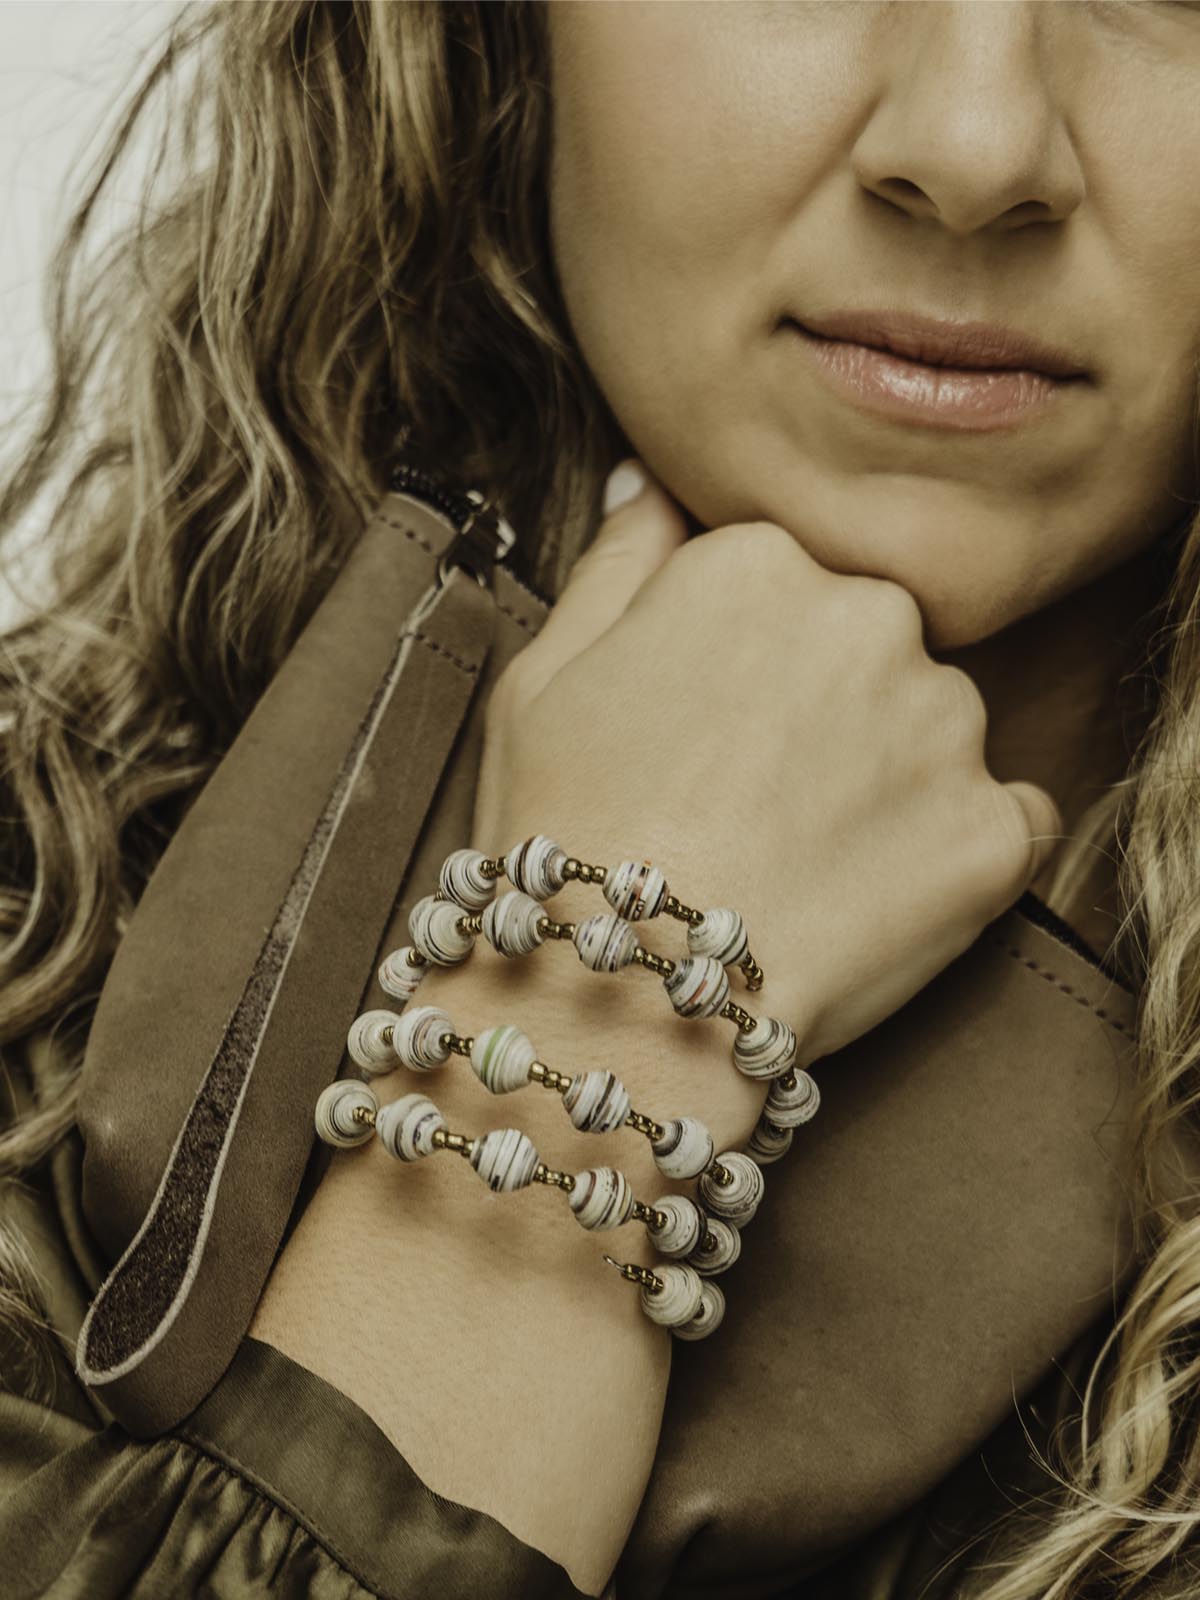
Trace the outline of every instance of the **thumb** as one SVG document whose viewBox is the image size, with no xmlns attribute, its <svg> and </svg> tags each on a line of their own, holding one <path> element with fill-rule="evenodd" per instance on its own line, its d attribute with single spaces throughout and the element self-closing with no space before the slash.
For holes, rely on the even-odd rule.
<svg viewBox="0 0 1200 1600">
<path fill-rule="evenodd" d="M 603 518 L 593 539 L 572 566 L 566 584 L 535 638 L 522 652 L 524 680 L 544 684 L 568 661 L 581 654 L 622 615 L 635 593 L 687 539 L 686 515 L 674 500 L 634 457 L 619 463 L 606 483 Z"/>
<path fill-rule="evenodd" d="M 1023 815 L 1030 844 L 1030 856 L 1025 878 L 1026 887 L 1033 881 L 1062 841 L 1065 831 L 1065 826 L 1057 804 L 1045 790 L 1029 782 L 1015 781 L 1003 785 L 1017 802 Z"/>
</svg>

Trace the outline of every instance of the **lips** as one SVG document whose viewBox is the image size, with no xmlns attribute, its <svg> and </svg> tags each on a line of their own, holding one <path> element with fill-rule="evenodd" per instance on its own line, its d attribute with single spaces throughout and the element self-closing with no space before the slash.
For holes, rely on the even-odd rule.
<svg viewBox="0 0 1200 1600">
<path fill-rule="evenodd" d="M 953 322 L 893 311 L 851 310 L 784 319 L 810 335 L 880 350 L 927 366 L 970 371 L 1027 371 L 1067 381 L 1088 377 L 1086 367 L 1070 352 L 1014 329 L 983 322 Z"/>
</svg>

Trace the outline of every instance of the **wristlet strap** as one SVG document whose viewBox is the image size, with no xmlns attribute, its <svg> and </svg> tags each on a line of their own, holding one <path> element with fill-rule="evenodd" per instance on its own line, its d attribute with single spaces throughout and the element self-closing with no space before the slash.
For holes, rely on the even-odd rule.
<svg viewBox="0 0 1200 1600">
<path fill-rule="evenodd" d="M 99 1003 L 84 1062 L 79 1119 L 85 1138 L 82 1205 L 113 1266 L 91 1304 L 77 1343 L 77 1370 L 105 1407 L 135 1435 L 161 1433 L 194 1408 L 228 1365 L 252 1316 L 288 1220 L 313 1142 L 310 1117 L 279 1125 L 279 1104 L 311 1104 L 343 1053 L 347 1026 L 444 768 L 471 702 L 495 632 L 495 595 L 455 566 L 439 581 L 436 564 L 456 533 L 452 523 L 410 498 L 392 496 L 369 525 L 332 587 L 165 850 L 120 944 Z M 145 1129 L 177 1128 L 173 1147 L 148 1161 Z M 190 931 L 186 956 L 172 965 L 162 962 L 163 945 L 178 947 L 180 926 Z M 346 1016 L 312 998 L 333 988 L 347 995 Z M 220 886 L 237 883 L 237 923 L 228 920 Z M 257 1156 L 268 1145 L 273 1153 L 268 1181 Z M 134 1083 L 144 1115 L 127 1102 Z"/>
</svg>

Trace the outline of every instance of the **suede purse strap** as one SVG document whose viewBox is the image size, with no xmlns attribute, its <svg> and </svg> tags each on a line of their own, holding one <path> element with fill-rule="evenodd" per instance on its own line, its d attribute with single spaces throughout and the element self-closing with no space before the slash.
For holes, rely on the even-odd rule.
<svg viewBox="0 0 1200 1600">
<path fill-rule="evenodd" d="M 336 1076 L 352 1016 L 326 1004 L 329 993 L 358 997 L 492 645 L 496 602 L 491 586 L 441 559 L 459 531 L 449 517 L 407 493 L 387 498 L 167 846 L 128 925 L 100 997 L 83 1065 L 79 1122 L 84 1141 L 83 1209 L 112 1266 L 88 1308 L 76 1346 L 76 1371 L 101 1406 L 136 1436 L 160 1434 L 193 1410 L 231 1361 L 262 1293 L 313 1148 L 312 1119 L 288 1114 Z M 161 1129 L 177 1130 L 171 1149 L 148 1153 L 144 1141 Z M 236 917 L 221 890 L 236 885 Z"/>
</svg>

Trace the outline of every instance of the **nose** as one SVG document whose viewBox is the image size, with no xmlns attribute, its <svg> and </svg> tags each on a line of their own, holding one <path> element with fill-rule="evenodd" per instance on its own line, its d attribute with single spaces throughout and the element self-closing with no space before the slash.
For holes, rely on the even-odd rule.
<svg viewBox="0 0 1200 1600">
<path fill-rule="evenodd" d="M 1070 74 L 1071 53 L 1057 30 L 1075 25 L 1075 7 L 1046 6 L 1038 0 L 1008 0 L 1003 4 L 980 4 L 971 0 L 943 0 L 936 5 L 903 4 L 886 17 L 887 53 L 878 95 L 852 151 L 852 165 L 863 191 L 888 207 L 958 235 L 1013 230 L 1033 223 L 1063 222 L 1081 202 L 1085 190 L 1082 169 L 1072 140 L 1068 98 L 1081 90 Z"/>
</svg>

